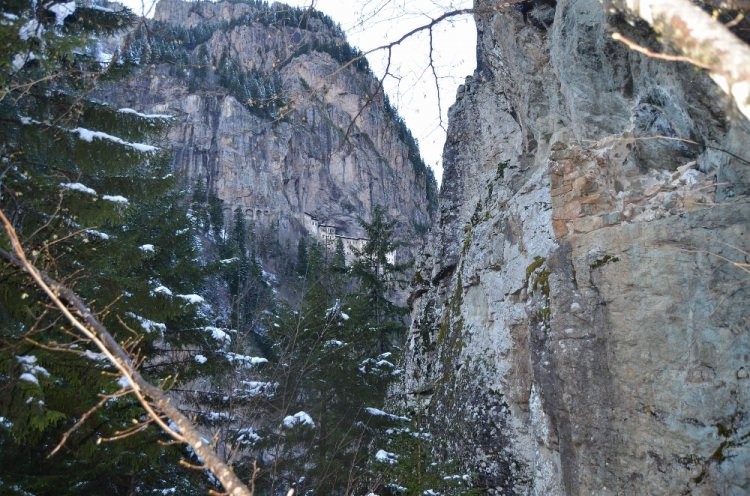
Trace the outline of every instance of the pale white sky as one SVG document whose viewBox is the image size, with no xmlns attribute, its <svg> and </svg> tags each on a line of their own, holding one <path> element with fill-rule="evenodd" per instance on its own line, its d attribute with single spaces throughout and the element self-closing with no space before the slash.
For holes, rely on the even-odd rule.
<svg viewBox="0 0 750 496">
<path fill-rule="evenodd" d="M 476 33 L 472 17 L 466 15 L 441 22 L 433 30 L 433 64 L 441 94 L 438 102 L 435 76 L 429 64 L 430 39 L 427 30 L 415 35 L 393 49 L 389 74 L 385 81 L 385 87 L 391 101 L 397 108 L 418 141 L 425 161 L 432 167 L 439 182 L 442 177 L 442 152 L 447 124 L 447 110 L 454 101 L 457 87 L 475 68 Z M 446 12 L 472 7 L 472 0 L 289 0 L 282 2 L 294 6 L 313 6 L 338 22 L 347 34 L 350 44 L 364 51 L 392 42 L 416 27 L 424 25 Z M 386 65 L 385 50 L 368 55 L 370 65 L 377 77 L 382 77 Z M 144 5 L 150 6 L 154 0 L 121 0 L 138 14 L 144 11 Z"/>
</svg>

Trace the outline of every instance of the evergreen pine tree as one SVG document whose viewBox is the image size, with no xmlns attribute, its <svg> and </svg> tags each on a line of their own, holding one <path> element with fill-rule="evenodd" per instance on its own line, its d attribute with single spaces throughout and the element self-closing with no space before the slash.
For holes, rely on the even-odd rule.
<svg viewBox="0 0 750 496">
<path fill-rule="evenodd" d="M 4 4 L 0 36 L 6 48 L 0 68 L 0 208 L 12 222 L 34 264 L 84 297 L 110 332 L 134 354 L 143 357 L 143 373 L 156 382 L 194 374 L 198 365 L 192 356 L 216 346 L 207 332 L 202 299 L 195 294 L 201 289 L 202 273 L 195 261 L 194 231 L 186 215 L 185 202 L 177 195 L 165 153 L 141 142 L 167 124 L 166 118 L 113 109 L 86 97 L 98 78 L 108 77 L 94 50 L 85 45 L 91 35 L 112 33 L 134 21 L 131 12 L 78 6 L 71 2 L 36 2 L 16 1 Z M 9 243 L 3 232 L 0 241 L 0 309 L 0 418 L 0 461 L 3 489 L 22 494 L 128 494 L 148 488 L 179 487 L 178 493 L 204 492 L 194 473 L 177 467 L 181 451 L 157 443 L 164 437 L 157 429 L 132 423 L 143 418 L 142 409 L 132 397 L 116 395 L 121 385 L 105 361 L 57 314 L 21 271 L 8 261 Z M 57 455 L 47 457 L 63 438 L 65 442 Z"/>
<path fill-rule="evenodd" d="M 308 267 L 308 260 L 307 243 L 305 237 L 301 237 L 298 242 L 297 253 L 297 258 L 295 270 L 298 276 L 303 277 L 307 277 Z"/>
<path fill-rule="evenodd" d="M 275 473 L 291 480 L 301 480 L 298 491 L 312 489 L 322 494 L 338 494 L 353 488 L 366 471 L 368 442 L 381 426 L 402 422 L 377 413 L 384 403 L 387 383 L 397 374 L 393 344 L 405 329 L 402 319 L 403 311 L 386 299 L 397 268 L 388 258 L 397 244 L 393 239 L 393 223 L 387 221 L 382 210 L 378 209 L 365 230 L 374 237 L 368 241 L 354 265 L 359 267 L 352 275 L 346 274 L 343 243 L 339 241 L 337 252 L 329 258 L 321 244 L 313 243 L 297 253 L 305 253 L 306 273 L 302 281 L 303 295 L 296 312 L 288 311 L 281 326 L 270 331 L 278 349 L 276 359 L 283 366 L 273 369 L 277 374 L 268 379 L 280 384 L 273 401 L 280 425 L 284 418 L 304 411 L 314 421 L 314 426 L 302 425 L 268 434 L 263 446 L 274 451 Z"/>
<path fill-rule="evenodd" d="M 270 294 L 267 283 L 263 278 L 263 270 L 255 252 L 255 244 L 253 240 L 249 239 L 251 232 L 241 208 L 237 207 L 234 212 L 232 225 L 227 243 L 223 245 L 222 254 L 226 262 L 223 268 L 225 279 L 228 285 L 232 300 L 232 327 L 244 335 L 256 333 L 257 328 L 260 324 L 261 315 L 264 305 L 270 304 Z"/>
<path fill-rule="evenodd" d="M 332 270 L 336 272 L 344 272 L 346 269 L 346 259 L 344 246 L 343 242 L 341 238 L 337 238 L 335 250 L 332 261 L 331 266 Z"/>
<path fill-rule="evenodd" d="M 390 299 L 398 277 L 407 266 L 394 263 L 393 257 L 400 244 L 394 237 L 395 222 L 387 219 L 383 208 L 378 205 L 373 210 L 371 222 L 359 220 L 368 237 L 364 246 L 357 254 L 357 259 L 352 267 L 352 273 L 359 282 L 360 291 L 357 297 L 351 304 L 358 309 L 357 314 L 368 322 L 371 330 L 378 334 L 379 347 L 384 353 L 391 347 L 390 341 L 399 342 L 404 326 L 403 316 L 407 313 L 404 308 L 394 304 Z"/>
</svg>

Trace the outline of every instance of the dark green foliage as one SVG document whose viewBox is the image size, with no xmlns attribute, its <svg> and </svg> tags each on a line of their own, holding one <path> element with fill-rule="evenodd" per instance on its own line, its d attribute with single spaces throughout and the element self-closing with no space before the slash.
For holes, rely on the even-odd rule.
<svg viewBox="0 0 750 496">
<path fill-rule="evenodd" d="M 596 260 L 595 262 L 590 265 L 592 270 L 597 269 L 601 267 L 610 263 L 615 263 L 620 261 L 619 257 L 610 255 L 604 255 Z"/>
<path fill-rule="evenodd" d="M 293 306 L 278 305 L 266 319 L 259 319 L 262 334 L 273 344 L 268 356 L 269 364 L 251 375 L 232 379 L 235 383 L 256 385 L 264 390 L 248 395 L 236 387 L 231 402 L 244 413 L 237 414 L 258 438 L 252 442 L 251 453 L 274 461 L 265 464 L 255 487 L 262 494 L 287 491 L 290 481 L 298 481 L 297 489 L 302 493 L 309 491 L 319 494 L 343 494 L 346 490 L 358 494 L 365 491 L 372 472 L 368 469 L 369 443 L 381 428 L 396 426 L 403 421 L 376 413 L 384 402 L 387 386 L 399 373 L 396 368 L 397 354 L 405 329 L 402 310 L 386 300 L 399 267 L 389 261 L 389 254 L 397 244 L 393 238 L 393 223 L 387 220 L 382 209 L 373 211 L 373 220 L 362 224 L 372 236 L 351 271 L 347 270 L 343 242 L 331 253 L 323 245 L 308 238 L 299 242 L 294 277 L 300 291 L 299 303 Z M 313 424 L 286 425 L 295 416 L 309 415 Z M 241 439 L 243 430 L 236 426 L 228 429 L 236 439 Z"/>
<path fill-rule="evenodd" d="M 475 210 L 470 220 L 471 227 L 476 227 L 482 220 L 482 210 L 483 208 L 481 198 L 475 206 Z"/>
<path fill-rule="evenodd" d="M 220 255 L 223 259 L 221 270 L 224 280 L 228 287 L 231 299 L 231 318 L 230 327 L 237 330 L 243 336 L 257 333 L 262 320 L 262 310 L 271 305 L 271 297 L 269 287 L 263 276 L 263 270 L 255 251 L 255 244 L 253 226 L 248 224 L 241 208 L 237 207 L 234 212 L 228 237 L 226 241 L 216 238 L 219 248 Z"/>
<path fill-rule="evenodd" d="M 352 267 L 352 275 L 359 280 L 360 296 L 356 303 L 368 317 L 370 326 L 378 331 L 380 335 L 381 348 L 385 349 L 388 340 L 403 327 L 403 321 L 399 316 L 404 314 L 404 309 L 393 304 L 389 297 L 397 282 L 396 276 L 406 270 L 406 265 L 396 265 L 389 257 L 401 244 L 394 238 L 394 230 L 395 222 L 387 219 L 383 208 L 379 204 L 373 210 L 371 222 L 359 220 L 366 233 L 367 241 L 363 249 L 358 253 L 358 257 Z"/>
<path fill-rule="evenodd" d="M 369 476 L 374 480 L 382 481 L 380 486 L 374 493 L 381 496 L 436 494 L 444 494 L 463 496 L 482 494 L 481 490 L 472 488 L 472 478 L 470 474 L 462 472 L 456 464 L 441 462 L 436 455 L 440 450 L 440 439 L 419 427 L 419 419 L 401 423 L 395 428 L 388 429 L 384 435 L 379 437 L 373 445 L 391 454 L 392 463 L 372 459 L 368 469 L 373 473 Z M 406 488 L 404 491 L 397 488 Z"/>
<path fill-rule="evenodd" d="M 110 35 L 116 33 L 133 25 L 138 17 L 131 11 L 127 9 L 121 9 L 117 11 L 115 15 L 105 9 L 97 8 L 95 4 L 97 2 L 92 2 L 90 6 L 77 5 L 74 14 L 65 19 L 64 28 L 64 32 L 67 36 L 80 34 L 89 35 L 93 34 L 100 35 Z"/>
<path fill-rule="evenodd" d="M 52 30 L 44 44 L 50 55 L 28 62 L 21 72 L 0 61 L 4 97 L 0 99 L 0 206 L 12 219 L 35 263 L 80 293 L 116 337 L 146 359 L 141 370 L 154 382 L 172 386 L 175 377 L 191 379 L 213 367 L 223 372 L 219 346 L 206 331 L 208 309 L 178 296 L 201 292 L 207 269 L 197 264 L 196 235 L 213 241 L 221 258 L 217 285 L 229 295 L 232 307 L 215 321 L 232 329 L 232 351 L 262 350 L 272 364 L 251 372 L 266 381 L 268 394 L 252 395 L 237 363 L 214 387 L 224 387 L 229 395 L 207 392 L 200 397 L 205 407 L 243 413 L 232 420 L 214 418 L 197 407 L 197 417 L 227 431 L 227 440 L 240 442 L 242 425 L 261 424 L 265 430 L 253 452 L 278 453 L 276 466 L 264 466 L 258 491 L 276 489 L 287 480 L 305 476 L 305 488 L 332 495 L 365 475 L 367 443 L 383 422 L 365 409 L 382 405 L 388 381 L 395 376 L 395 354 L 404 333 L 403 311 L 387 299 L 399 268 L 383 257 L 394 247 L 393 226 L 378 208 L 366 226 L 371 240 L 362 252 L 363 261 L 348 273 L 342 242 L 332 254 L 318 243 L 305 243 L 299 265 L 300 304 L 287 311 L 274 311 L 270 287 L 259 262 L 259 253 L 270 248 L 239 209 L 225 222 L 222 203 L 212 192 L 211 184 L 199 179 L 189 201 L 176 193 L 165 154 L 134 145 L 161 131 L 169 122 L 120 112 L 88 99 L 85 92 L 97 78 L 106 79 L 134 64 L 168 64 L 171 75 L 186 78 L 192 90 L 219 86 L 264 118 L 278 118 L 285 103 L 279 76 L 245 69 L 229 56 L 212 58 L 206 43 L 216 30 L 230 26 L 202 24 L 188 30 L 154 22 L 147 43 L 135 39 L 121 64 L 102 76 L 92 49 L 79 47 L 89 31 L 112 31 L 123 19 L 100 25 L 94 20 L 106 11 L 92 9 Z M 98 351 L 72 337 L 72 331 L 17 269 L 2 261 L 0 269 L 0 414 L 6 420 L 0 429 L 0 482 L 36 494 L 128 494 L 175 487 L 176 494 L 206 494 L 202 473 L 178 468 L 177 461 L 185 452 L 156 443 L 165 437 L 154 427 L 117 442 L 97 441 L 116 436 L 144 418 L 140 406 L 129 396 L 106 402 L 69 438 L 61 452 L 49 460 L 45 457 L 83 414 L 119 388 L 113 369 L 90 354 Z M 304 30 L 322 22 L 336 35 L 344 34 L 330 19 L 314 11 L 253 2 L 260 11 L 233 23 L 253 21 Z M 323 51 L 343 63 L 360 54 L 347 43 L 312 41 L 303 50 Z M 435 185 L 408 130 L 389 105 L 415 168 L 422 167 L 428 190 Z M 10 53 L 33 50 L 39 56 L 39 41 L 18 42 L 19 23 L 0 29 Z M 302 410 L 311 413 L 315 427 L 278 428 L 284 418 Z M 193 358 L 198 352 L 209 357 L 208 364 L 198 366 Z M 129 202 L 106 200 L 103 195 L 121 195 Z M 0 249 L 9 250 L 7 239 L 0 235 Z M 366 72 L 365 58 L 354 65 Z M 31 373 L 39 384 L 21 378 Z M 35 364 L 25 363 L 23 357 L 35 357 Z M 18 2 L 19 15 L 28 3 Z M 105 133 L 93 136 L 83 128 Z"/>
<path fill-rule="evenodd" d="M 539 256 L 535 256 L 533 261 L 526 269 L 526 280 L 525 284 L 528 288 L 529 283 L 531 283 L 531 292 L 534 293 L 539 288 L 542 294 L 545 298 L 549 298 L 549 279 L 550 273 L 549 269 L 543 268 L 540 272 L 538 269 L 542 268 L 547 259 Z M 548 314 L 548 308 L 546 313 Z M 547 318 L 550 315 L 546 315 Z"/>
<path fill-rule="evenodd" d="M 224 227 L 223 208 L 223 202 L 213 192 L 208 190 L 208 186 L 205 179 L 199 176 L 195 181 L 192 193 L 190 208 L 191 213 L 194 218 L 196 227 L 202 234 L 218 245 L 223 247 L 222 232 Z"/>
<path fill-rule="evenodd" d="M 279 311 L 280 319 L 268 332 L 274 343 L 273 361 L 279 365 L 268 368 L 265 380 L 278 384 L 268 414 L 278 419 L 272 425 L 280 425 L 285 417 L 303 411 L 310 415 L 316 425 L 262 433 L 263 439 L 255 448 L 273 453 L 277 462 L 265 470 L 266 478 L 259 482 L 259 487 L 270 488 L 282 478 L 305 481 L 299 491 L 313 490 L 318 494 L 341 494 L 347 489 L 364 491 L 367 478 L 368 444 L 379 428 L 393 425 L 393 420 L 372 414 L 369 408 L 382 408 L 387 385 L 396 375 L 397 353 L 404 335 L 403 310 L 387 300 L 399 267 L 389 261 L 388 255 L 397 245 L 393 238 L 393 223 L 387 220 L 382 209 L 376 208 L 371 222 L 362 222 L 370 238 L 349 273 L 346 268 L 343 242 L 331 254 L 320 244 L 307 239 L 299 243 L 297 271 L 302 296 L 297 307 Z"/>
<path fill-rule="evenodd" d="M 297 255 L 297 259 L 295 271 L 300 276 L 306 276 L 308 271 L 308 256 L 306 239 L 305 237 L 301 237 L 298 243 Z"/>
<path fill-rule="evenodd" d="M 158 149 L 140 143 L 164 129 L 169 120 L 120 111 L 89 99 L 86 92 L 103 69 L 82 43 L 92 34 L 111 32 L 132 22 L 132 13 L 79 8 L 60 25 L 44 3 L 31 11 L 29 2 L 14 2 L 2 8 L 18 16 L 18 21 L 0 24 L 0 35 L 9 49 L 0 68 L 0 208 L 9 217 L 34 264 L 76 292 L 117 339 L 134 354 L 144 358 L 142 373 L 155 382 L 169 386 L 177 375 L 190 379 L 198 372 L 192 354 L 218 347 L 204 330 L 208 312 L 194 295 L 202 290 L 204 271 L 196 262 L 195 228 L 186 215 L 186 201 L 177 192 L 168 157 Z M 0 255 L 0 418 L 0 460 L 2 488 L 12 487 L 35 494 L 132 494 L 136 489 L 183 487 L 182 494 L 205 493 L 201 474 L 179 468 L 180 448 L 159 445 L 164 436 L 152 426 L 121 441 L 105 441 L 127 431 L 145 417 L 141 406 L 130 396 L 106 398 L 121 388 L 112 367 L 96 353 L 100 352 L 78 334 L 17 267 Z M 35 18 L 46 27 L 40 38 L 19 39 L 19 30 Z M 59 453 L 48 459 L 47 455 L 87 411 L 91 415 L 74 430 Z M 33 49 L 35 60 L 27 55 L 25 64 L 8 65 L 8 54 L 28 54 Z M 0 235 L 0 250 L 10 252 L 9 241 L 4 231 Z"/>
<path fill-rule="evenodd" d="M 497 180 L 499 179 L 503 179 L 505 171 L 509 164 L 509 161 L 503 161 L 505 162 L 500 162 L 497 167 L 495 179 Z"/>
<path fill-rule="evenodd" d="M 198 49 L 195 62 L 189 71 L 188 76 L 188 91 L 193 92 L 198 91 L 208 78 L 210 73 L 211 65 L 211 61 L 205 44 L 202 44 Z"/>
<path fill-rule="evenodd" d="M 346 271 L 346 260 L 345 251 L 344 247 L 343 242 L 339 237 L 337 240 L 335 250 L 331 264 L 331 268 L 334 272 L 338 272 L 342 273 Z"/>
<path fill-rule="evenodd" d="M 299 56 L 308 53 L 313 52 L 328 53 L 333 59 L 341 64 L 350 64 L 359 71 L 366 74 L 370 73 L 369 63 L 361 51 L 351 45 L 342 38 L 336 38 L 335 41 L 331 41 L 316 39 L 314 41 L 304 43 L 298 46 L 295 51 L 295 56 Z"/>
</svg>

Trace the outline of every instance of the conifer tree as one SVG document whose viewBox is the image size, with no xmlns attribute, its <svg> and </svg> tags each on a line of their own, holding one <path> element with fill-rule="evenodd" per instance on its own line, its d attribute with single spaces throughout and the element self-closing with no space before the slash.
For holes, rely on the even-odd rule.
<svg viewBox="0 0 750 496">
<path fill-rule="evenodd" d="M 346 259 L 344 246 L 343 242 L 341 238 L 337 238 L 334 255 L 332 260 L 331 267 L 334 271 L 341 272 L 346 271 Z"/>
<path fill-rule="evenodd" d="M 368 443 L 379 427 L 395 422 L 391 417 L 378 415 L 385 399 L 386 386 L 397 374 L 393 333 L 404 330 L 401 309 L 387 300 L 393 272 L 399 269 L 388 258 L 397 244 L 393 239 L 393 224 L 388 222 L 382 209 L 376 209 L 371 223 L 365 223 L 365 230 L 374 237 L 366 244 L 354 266 L 360 265 L 352 274 L 346 274 L 343 244 L 339 239 L 337 251 L 330 257 L 319 243 L 300 242 L 298 254 L 304 254 L 306 268 L 301 301 L 295 310 L 286 312 L 281 325 L 269 331 L 276 344 L 275 359 L 281 366 L 268 369 L 273 375 L 267 379 L 280 385 L 272 399 L 280 425 L 286 417 L 303 411 L 313 423 L 265 434 L 263 445 L 274 453 L 274 469 L 269 473 L 298 482 L 298 491 L 313 490 L 321 494 L 356 493 L 365 472 Z"/>
<path fill-rule="evenodd" d="M 195 354 L 217 346 L 205 330 L 207 311 L 197 293 L 201 290 L 202 273 L 196 262 L 193 227 L 185 214 L 185 203 L 176 193 L 167 155 L 142 141 L 167 124 L 167 116 L 147 116 L 128 109 L 114 109 L 86 97 L 99 78 L 110 77 L 106 61 L 85 44 L 92 35 L 113 33 L 134 21 L 132 13 L 77 5 L 73 2 L 46 2 L 14 1 L 3 4 L 0 34 L 4 47 L 0 69 L 0 205 L 36 265 L 84 298 L 104 325 L 133 355 L 142 357 L 144 374 L 167 387 L 178 374 L 184 377 L 196 373 Z M 136 400 L 118 393 L 124 386 L 96 350 L 48 305 L 44 297 L 9 259 L 9 238 L 0 234 L 0 415 L 0 480 L 3 489 L 22 494 L 128 494 L 148 488 L 179 487 L 178 493 L 202 492 L 206 484 L 192 480 L 200 474 L 177 468 L 181 451 L 158 444 L 164 435 L 149 427 Z"/>
<path fill-rule="evenodd" d="M 301 237 L 298 242 L 297 253 L 297 258 L 295 270 L 298 276 L 304 277 L 307 275 L 308 267 L 308 260 L 307 243 L 305 237 Z"/>
<path fill-rule="evenodd" d="M 228 284 L 232 299 L 232 325 L 242 334 L 254 333 L 259 322 L 259 315 L 263 306 L 269 303 L 269 293 L 267 285 L 263 278 L 263 271 L 256 254 L 254 240 L 250 239 L 252 232 L 241 208 L 237 207 L 234 212 L 232 225 L 228 241 L 223 248 L 223 255 L 227 262 L 224 268 L 225 278 Z"/>
<path fill-rule="evenodd" d="M 384 353 L 389 347 L 388 340 L 400 340 L 404 326 L 403 317 L 406 312 L 404 308 L 394 304 L 390 298 L 397 281 L 398 276 L 404 272 L 406 264 L 394 264 L 393 256 L 400 244 L 394 237 L 395 221 L 389 221 L 382 206 L 378 205 L 373 209 L 371 222 L 359 220 L 367 235 L 367 241 L 362 249 L 358 251 L 356 260 L 352 267 L 352 273 L 359 282 L 359 295 L 351 304 L 358 308 L 358 315 L 368 322 L 369 326 L 377 333 L 380 348 Z"/>
</svg>

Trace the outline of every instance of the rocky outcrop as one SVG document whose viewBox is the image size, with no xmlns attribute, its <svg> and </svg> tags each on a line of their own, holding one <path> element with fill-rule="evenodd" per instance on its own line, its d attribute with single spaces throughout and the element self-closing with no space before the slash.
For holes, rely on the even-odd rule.
<svg viewBox="0 0 750 496">
<path fill-rule="evenodd" d="M 409 332 L 404 377 L 398 396 L 409 410 L 419 410 L 447 458 L 462 460 L 477 487 L 491 494 L 744 494 L 750 491 L 750 423 L 747 253 L 750 179 L 750 125 L 701 71 L 689 65 L 650 59 L 610 39 L 613 29 L 657 51 L 660 47 L 651 30 L 596 0 L 562 0 L 529 2 L 525 13 L 492 0 L 477 6 L 479 64 L 476 73 L 466 80 L 451 111 L 439 217 L 412 286 L 413 323 Z"/>
<path fill-rule="evenodd" d="M 341 66 L 354 52 L 347 44 L 340 29 L 321 13 L 272 5 L 226 2 L 222 3 L 163 0 L 156 7 L 155 19 L 145 33 L 136 34 L 126 47 L 126 56 L 140 65 L 133 78 L 108 90 L 108 99 L 142 111 L 175 115 L 164 144 L 174 152 L 174 167 L 190 185 L 204 182 L 223 202 L 226 214 L 240 207 L 262 236 L 278 236 L 282 252 L 296 249 L 296 239 L 305 232 L 304 221 L 306 214 L 336 228 L 337 234 L 356 238 L 364 235 L 358 219 L 367 219 L 375 205 L 382 205 L 391 219 L 397 221 L 397 234 L 415 250 L 430 223 L 437 198 L 433 175 L 420 159 L 413 139 L 382 95 L 375 79 L 363 61 Z"/>
</svg>

